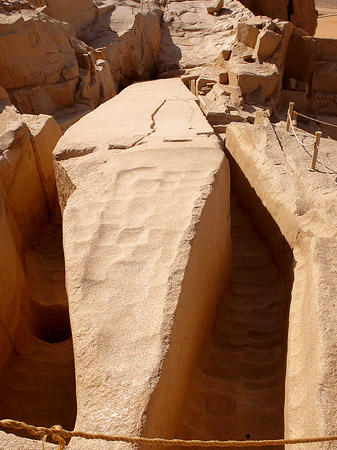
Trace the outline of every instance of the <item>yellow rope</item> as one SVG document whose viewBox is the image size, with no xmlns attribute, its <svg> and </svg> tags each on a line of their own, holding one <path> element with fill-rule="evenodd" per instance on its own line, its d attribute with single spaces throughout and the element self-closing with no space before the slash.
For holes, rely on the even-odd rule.
<svg viewBox="0 0 337 450">
<path fill-rule="evenodd" d="M 331 436 L 294 439 L 260 440 L 251 440 L 241 441 L 231 440 L 227 441 L 211 440 L 207 441 L 201 440 L 166 439 L 158 438 L 132 437 L 117 435 L 107 435 L 103 434 L 64 430 L 61 426 L 57 425 L 50 428 L 33 426 L 22 422 L 9 419 L 4 419 L 0 421 L 0 426 L 13 429 L 23 429 L 32 435 L 37 436 L 42 438 L 43 449 L 47 437 L 51 436 L 53 440 L 59 444 L 59 450 L 64 450 L 66 445 L 65 439 L 73 437 L 79 437 L 90 440 L 94 439 L 115 442 L 122 442 L 134 444 L 194 447 L 243 447 L 280 446 L 290 444 L 296 444 L 320 442 L 337 441 L 337 435 Z"/>
</svg>

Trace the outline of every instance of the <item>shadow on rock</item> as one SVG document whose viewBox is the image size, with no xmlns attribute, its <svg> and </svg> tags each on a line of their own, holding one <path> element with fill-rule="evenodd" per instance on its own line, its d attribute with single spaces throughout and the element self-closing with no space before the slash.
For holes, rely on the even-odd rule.
<svg viewBox="0 0 337 450">
<path fill-rule="evenodd" d="M 166 71 L 170 70 L 179 69 L 179 62 L 182 57 L 182 53 L 180 48 L 174 44 L 170 32 L 167 22 L 162 25 L 162 37 L 160 49 L 157 58 L 158 73 L 159 75 Z"/>
<path fill-rule="evenodd" d="M 222 8 L 218 14 L 218 16 L 222 16 L 229 15 L 233 13 L 233 10 L 228 8 Z"/>
</svg>

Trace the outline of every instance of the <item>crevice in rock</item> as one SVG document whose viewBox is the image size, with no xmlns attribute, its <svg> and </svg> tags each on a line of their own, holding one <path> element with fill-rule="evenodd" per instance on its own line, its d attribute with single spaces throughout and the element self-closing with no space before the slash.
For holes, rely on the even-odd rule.
<svg viewBox="0 0 337 450">
<path fill-rule="evenodd" d="M 229 288 L 220 298 L 212 337 L 206 345 L 201 355 L 198 368 L 195 374 L 182 416 L 181 426 L 176 435 L 186 439 L 215 439 L 224 440 L 273 439 L 284 438 L 284 407 L 288 322 L 293 276 L 294 261 L 292 251 L 275 222 L 264 206 L 235 161 L 228 155 L 230 161 L 232 190 L 231 209 L 232 235 L 232 274 Z"/>
<path fill-rule="evenodd" d="M 292 21 L 292 17 L 294 13 L 294 0 L 289 0 L 288 6 L 287 7 L 288 17 L 288 21 L 290 22 Z"/>
<path fill-rule="evenodd" d="M 145 136 L 136 142 L 132 147 L 136 146 L 137 145 L 141 145 L 146 138 L 147 138 L 156 131 L 156 124 L 155 117 L 160 110 L 164 105 L 166 102 L 166 100 L 164 100 L 155 110 L 151 115 L 151 119 L 152 123 L 151 122 L 150 129 L 151 131 Z"/>
</svg>

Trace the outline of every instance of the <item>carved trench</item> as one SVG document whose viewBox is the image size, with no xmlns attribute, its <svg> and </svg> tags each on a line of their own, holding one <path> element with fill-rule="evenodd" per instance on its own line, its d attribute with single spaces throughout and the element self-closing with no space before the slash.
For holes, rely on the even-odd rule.
<svg viewBox="0 0 337 450">
<path fill-rule="evenodd" d="M 40 230 L 39 238 L 24 251 L 22 264 L 25 275 L 25 288 L 18 302 L 20 309 L 18 323 L 11 351 L 2 369 L 0 380 L 0 417 L 13 419 L 40 426 L 49 426 L 60 424 L 67 429 L 73 429 L 76 416 L 76 403 L 74 361 L 67 297 L 65 286 L 65 275 L 62 236 L 62 227 L 60 214 L 56 212 L 52 216 L 44 229 Z M 33 439 L 33 435 L 17 430 L 12 430 L 15 434 Z"/>
<path fill-rule="evenodd" d="M 232 214 L 233 268 L 230 287 L 219 301 L 213 336 L 204 349 L 186 402 L 177 436 L 185 438 L 214 439 L 247 439 L 282 438 L 284 433 L 284 405 L 285 367 L 287 344 L 288 316 L 293 278 L 293 253 L 276 224 L 255 193 L 235 161 L 228 155 L 230 161 L 233 197 L 231 206 Z M 62 228 L 60 215 L 55 213 L 40 234 L 39 240 L 24 251 L 23 263 L 26 280 L 26 288 L 22 294 L 20 319 L 12 350 L 2 370 L 0 378 L 0 416 L 22 420 L 31 424 L 47 426 L 59 424 L 68 429 L 73 429 L 76 417 L 76 396 L 73 351 L 65 285 L 64 260 L 62 242 Z"/>
<path fill-rule="evenodd" d="M 274 220 L 263 205 L 241 170 L 231 156 L 226 154 L 230 161 L 232 193 L 231 202 L 232 250 L 232 274 L 229 287 L 219 300 L 213 335 L 203 350 L 182 415 L 181 426 L 175 435 L 187 439 L 217 439 L 222 440 L 279 439 L 284 437 L 284 405 L 288 324 L 293 274 L 293 253 Z"/>
</svg>

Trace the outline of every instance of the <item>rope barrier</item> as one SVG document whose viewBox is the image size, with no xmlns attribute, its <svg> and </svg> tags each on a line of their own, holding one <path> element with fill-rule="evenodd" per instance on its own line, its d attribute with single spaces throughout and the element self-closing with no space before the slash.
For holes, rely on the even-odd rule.
<svg viewBox="0 0 337 450">
<path fill-rule="evenodd" d="M 331 14 L 318 15 L 317 19 L 318 17 L 318 19 L 327 17 L 336 16 L 337 14 L 337 13 L 329 13 Z"/>
<path fill-rule="evenodd" d="M 287 117 L 293 134 L 296 139 L 299 143 L 312 158 L 312 154 L 310 152 L 303 143 L 298 137 L 293 126 L 291 116 L 288 111 Z M 335 179 L 330 175 L 333 174 L 337 174 L 337 171 L 328 167 L 321 161 L 317 159 L 317 162 L 323 166 L 324 168 L 325 173 L 330 177 L 333 182 L 337 185 L 337 178 Z M 294 114 L 300 114 L 298 113 L 294 111 Z"/>
<path fill-rule="evenodd" d="M 297 444 L 337 441 L 337 435 L 332 436 L 292 439 L 260 440 L 248 440 L 244 441 L 230 440 L 226 441 L 214 440 L 194 440 L 172 439 L 136 437 L 131 437 L 120 435 L 110 435 L 77 431 L 72 431 L 64 430 L 61 426 L 57 425 L 50 428 L 44 427 L 38 427 L 19 421 L 8 419 L 0 420 L 0 426 L 8 428 L 25 430 L 33 436 L 37 436 L 42 438 L 42 446 L 44 450 L 44 444 L 48 436 L 51 436 L 53 440 L 59 444 L 59 450 L 64 450 L 66 446 L 65 438 L 78 437 L 90 440 L 102 440 L 112 442 L 123 442 L 133 444 L 160 445 L 169 447 L 173 446 L 194 447 L 218 447 L 222 448 L 235 447 L 247 447 L 278 446 Z"/>
<path fill-rule="evenodd" d="M 293 111 L 293 114 L 296 115 L 303 117 L 307 119 L 321 124 L 330 126 L 336 128 L 337 128 L 337 125 L 330 123 L 319 120 L 303 114 L 296 111 Z"/>
</svg>

